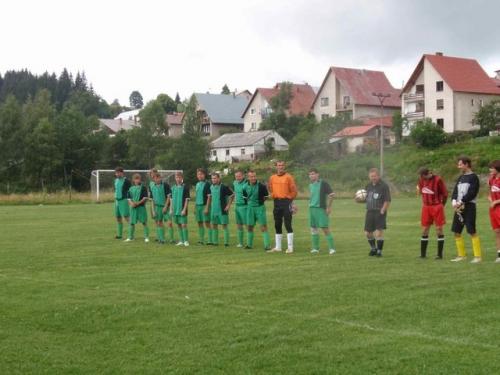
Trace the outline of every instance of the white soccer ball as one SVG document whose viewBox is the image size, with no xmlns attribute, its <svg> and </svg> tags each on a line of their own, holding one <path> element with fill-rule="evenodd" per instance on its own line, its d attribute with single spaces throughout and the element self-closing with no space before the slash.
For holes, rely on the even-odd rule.
<svg viewBox="0 0 500 375">
<path fill-rule="evenodd" d="M 365 189 L 360 189 L 355 193 L 355 197 L 354 198 L 357 203 L 362 203 L 366 202 L 367 193 Z"/>
</svg>

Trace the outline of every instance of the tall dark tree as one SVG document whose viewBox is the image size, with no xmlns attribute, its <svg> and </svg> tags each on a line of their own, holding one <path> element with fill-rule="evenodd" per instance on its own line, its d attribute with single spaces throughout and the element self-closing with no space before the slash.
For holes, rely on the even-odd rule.
<svg viewBox="0 0 500 375">
<path fill-rule="evenodd" d="M 156 101 L 161 104 L 163 108 L 165 113 L 171 113 L 175 112 L 177 108 L 177 104 L 175 102 L 169 95 L 165 94 L 162 93 L 157 96 Z"/>
<path fill-rule="evenodd" d="M 223 88 L 222 86 L 221 94 L 229 95 L 231 93 L 229 88 L 227 84 L 224 84 Z"/>
<path fill-rule="evenodd" d="M 197 100 L 194 94 L 193 94 L 190 99 L 185 108 L 184 115 L 183 125 L 184 133 L 190 135 L 197 136 L 197 137 L 201 135 L 201 120 L 198 114 L 197 109 Z"/>
<path fill-rule="evenodd" d="M 141 95 L 139 91 L 136 90 L 132 92 L 129 97 L 130 106 L 133 108 L 138 109 L 142 108 L 144 104 L 142 95 Z"/>
<path fill-rule="evenodd" d="M 59 78 L 57 86 L 55 102 L 59 111 L 63 106 L 69 98 L 74 84 L 70 74 L 65 67 Z"/>
<path fill-rule="evenodd" d="M 179 94 L 177 91 L 175 98 L 175 102 L 177 105 L 181 103 L 181 99 Z"/>
</svg>

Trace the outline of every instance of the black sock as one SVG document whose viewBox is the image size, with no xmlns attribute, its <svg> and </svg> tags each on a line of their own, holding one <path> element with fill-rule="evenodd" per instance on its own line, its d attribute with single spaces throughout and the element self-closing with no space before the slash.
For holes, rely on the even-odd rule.
<svg viewBox="0 0 500 375">
<path fill-rule="evenodd" d="M 371 250 L 375 250 L 376 248 L 376 243 L 374 238 L 368 238 L 368 242 L 370 246 Z"/>
<path fill-rule="evenodd" d="M 376 241 L 377 245 L 377 249 L 380 251 L 384 250 L 383 249 L 384 243 L 384 239 L 377 239 Z"/>
<path fill-rule="evenodd" d="M 497 255 L 499 259 L 500 257 L 500 249 L 498 252 L 497 250 Z"/>
<path fill-rule="evenodd" d="M 444 241 L 444 235 L 439 235 L 438 238 L 438 254 L 437 252 L 438 257 L 442 258 L 443 257 Z"/>
<path fill-rule="evenodd" d="M 422 258 L 426 257 L 427 248 L 428 244 L 428 236 L 426 236 L 422 235 L 421 240 L 421 256 Z"/>
</svg>

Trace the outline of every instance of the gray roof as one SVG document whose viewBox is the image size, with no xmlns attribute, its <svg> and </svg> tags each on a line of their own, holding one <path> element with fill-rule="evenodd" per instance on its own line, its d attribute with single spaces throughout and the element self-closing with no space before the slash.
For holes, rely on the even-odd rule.
<svg viewBox="0 0 500 375">
<path fill-rule="evenodd" d="M 248 104 L 248 100 L 243 96 L 234 96 L 231 94 L 227 95 L 221 94 L 207 94 L 195 93 L 196 98 L 200 107 L 205 111 L 212 121 L 213 123 L 228 124 L 243 124 L 242 114 Z"/>
<path fill-rule="evenodd" d="M 227 133 L 221 136 L 212 142 L 210 147 L 215 148 L 240 147 L 253 145 L 264 138 L 275 133 L 271 130 L 266 131 L 259 131 L 240 133 Z"/>
<path fill-rule="evenodd" d="M 118 131 L 123 130 L 127 131 L 132 129 L 132 128 L 140 126 L 140 124 L 139 123 L 134 121 L 135 120 L 128 120 L 110 119 L 99 119 L 100 123 L 107 128 L 113 133 L 117 133 Z"/>
</svg>

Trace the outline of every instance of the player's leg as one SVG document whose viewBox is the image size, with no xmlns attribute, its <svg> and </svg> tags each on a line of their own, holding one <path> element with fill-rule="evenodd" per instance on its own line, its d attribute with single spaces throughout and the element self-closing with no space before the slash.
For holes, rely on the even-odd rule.
<svg viewBox="0 0 500 375">
<path fill-rule="evenodd" d="M 328 215 L 327 214 L 325 209 L 321 208 L 319 208 L 317 213 L 318 217 L 317 222 L 319 228 L 321 228 L 324 234 L 327 241 L 330 256 L 336 253 L 333 236 L 329 228 L 330 220 Z"/>
<path fill-rule="evenodd" d="M 464 213 L 464 221 L 467 232 L 471 237 L 473 253 L 474 258 L 470 263 L 479 263 L 482 261 L 482 257 L 481 242 L 476 230 L 476 204 L 471 204 L 465 206 Z"/>
<path fill-rule="evenodd" d="M 451 261 L 458 262 L 466 259 L 465 244 L 464 240 L 462 236 L 462 233 L 464 226 L 463 222 L 460 220 L 460 216 L 456 213 L 455 213 L 453 218 L 452 227 L 451 229 L 454 234 L 455 243 L 457 251 L 457 256 Z"/>
<path fill-rule="evenodd" d="M 322 228 L 325 235 L 325 237 L 327 241 L 329 249 L 329 254 L 332 255 L 336 253 L 334 240 L 333 235 L 330 229 L 328 228 Z"/>
<path fill-rule="evenodd" d="M 166 222 L 167 224 L 167 231 L 169 239 L 169 241 L 171 244 L 175 243 L 174 234 L 174 229 L 173 225 L 172 218 L 173 217 L 169 216 Z"/>
<path fill-rule="evenodd" d="M 382 253 L 384 245 L 384 230 L 382 229 L 377 229 L 375 232 L 375 236 L 377 251 L 376 256 L 380 257 L 381 255 L 382 257 Z"/>
<path fill-rule="evenodd" d="M 181 220 L 180 221 L 181 216 L 179 215 L 174 215 L 173 217 L 173 221 L 176 225 L 178 230 L 179 240 L 176 245 L 176 246 L 180 246 L 184 245 L 184 237 L 182 225 Z"/>
<path fill-rule="evenodd" d="M 500 227 L 495 229 L 494 228 L 496 246 L 497 250 L 497 257 L 495 261 L 496 263 L 500 263 Z"/>
<path fill-rule="evenodd" d="M 149 229 L 147 221 L 148 221 L 148 215 L 147 210 L 145 206 L 142 206 L 138 207 L 138 221 L 142 223 L 143 225 L 144 240 L 147 244 L 149 241 Z"/>
<path fill-rule="evenodd" d="M 189 236 L 187 224 L 187 216 L 182 216 L 182 226 L 181 224 L 182 229 L 183 241 L 184 246 L 189 246 Z"/>
<path fill-rule="evenodd" d="M 227 215 L 222 215 L 222 219 L 226 219 L 222 221 L 223 223 L 222 225 L 224 242 L 224 246 L 227 247 L 229 246 L 229 239 L 230 235 L 227 220 Z"/>
<path fill-rule="evenodd" d="M 422 226 L 422 233 L 420 243 L 420 258 L 426 258 L 427 251 L 429 239 L 429 236 L 430 226 L 428 225 L 424 226 Z"/>
<path fill-rule="evenodd" d="M 268 252 L 271 248 L 271 243 L 267 225 L 267 220 L 266 209 L 264 205 L 261 206 L 255 209 L 255 221 L 259 223 L 261 226 L 261 231 L 263 239 L 264 250 Z"/>
<path fill-rule="evenodd" d="M 195 208 L 195 217 L 197 222 L 198 228 L 198 244 L 204 244 L 205 242 L 205 234 L 204 213 L 204 206 L 202 205 L 196 205 Z"/>
<path fill-rule="evenodd" d="M 219 238 L 217 219 L 218 218 L 214 216 L 211 221 L 212 223 L 212 234 L 213 238 L 212 239 L 212 243 L 216 246 L 218 246 Z"/>
<path fill-rule="evenodd" d="M 287 231 L 287 253 L 293 253 L 294 247 L 294 237 L 292 225 L 292 214 L 289 203 L 284 209 L 284 215 L 283 215 L 285 227 Z"/>
<path fill-rule="evenodd" d="M 248 207 L 246 214 L 245 222 L 247 225 L 247 244 L 244 249 L 251 249 L 253 248 L 254 236 L 254 229 L 256 222 L 255 208 L 253 207 Z"/>
<path fill-rule="evenodd" d="M 315 254 L 319 253 L 319 240 L 318 219 L 316 214 L 316 210 L 314 207 L 310 207 L 309 210 L 309 224 L 311 236 L 311 243 L 312 247 L 310 253 Z"/>
<path fill-rule="evenodd" d="M 270 251 L 272 252 L 276 251 L 277 252 L 282 251 L 282 237 L 283 215 L 283 210 L 281 206 L 280 208 L 279 201 L 275 201 L 275 205 L 273 211 L 273 215 L 275 226 L 275 247 Z"/>
<path fill-rule="evenodd" d="M 129 223 L 128 236 L 126 240 L 124 241 L 129 242 L 135 239 L 135 225 L 137 222 L 137 210 L 136 208 L 132 208 L 130 211 L 130 218 Z"/>
<path fill-rule="evenodd" d="M 435 258 L 436 259 L 438 260 L 443 259 L 444 247 L 445 236 L 444 235 L 444 227 L 441 225 L 436 225 L 437 243 L 437 254 Z"/>
<path fill-rule="evenodd" d="M 369 244 L 370 248 L 369 256 L 373 256 L 376 255 L 377 251 L 377 247 L 375 238 L 374 233 L 376 225 L 375 226 L 374 214 L 372 211 L 368 210 L 366 211 L 365 220 L 365 224 L 364 228 L 366 237 Z"/>
<path fill-rule="evenodd" d="M 247 245 L 244 247 L 247 249 L 251 249 L 253 248 L 254 236 L 254 226 L 252 225 L 248 225 L 247 228 Z"/>
</svg>

